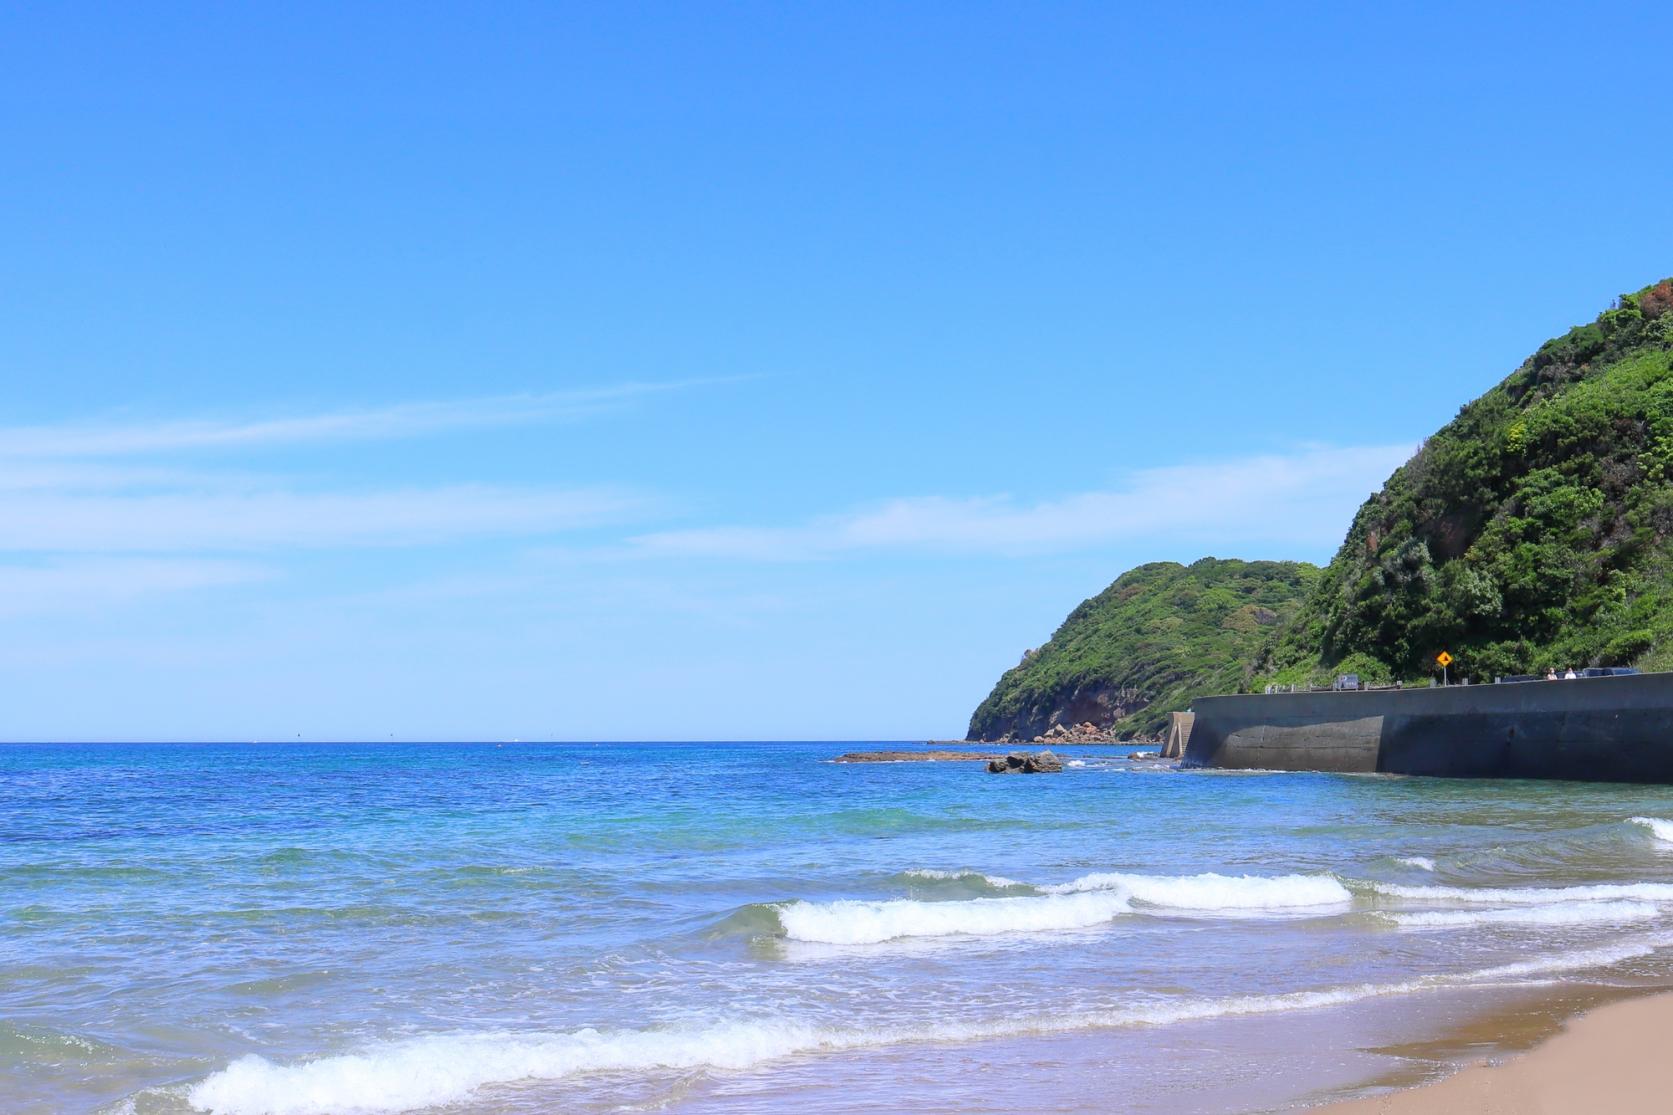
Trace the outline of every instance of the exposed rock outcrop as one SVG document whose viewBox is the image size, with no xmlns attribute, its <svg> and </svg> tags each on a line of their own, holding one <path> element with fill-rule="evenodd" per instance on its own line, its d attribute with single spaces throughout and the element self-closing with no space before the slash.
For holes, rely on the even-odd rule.
<svg viewBox="0 0 1673 1115">
<path fill-rule="evenodd" d="M 1026 774 L 1043 773 L 1055 773 L 1063 771 L 1063 762 L 1052 752 L 1047 750 L 1036 753 L 1013 752 L 989 762 L 987 768 L 989 773 L 1001 774 L 1018 773 Z"/>
<path fill-rule="evenodd" d="M 1042 704 L 1026 710 L 1013 719 L 1010 727 L 997 736 L 995 742 L 1076 743 L 1117 742 L 1116 733 L 1106 728 L 1142 710 L 1149 701 L 1142 692 L 1131 687 L 1092 682 L 1078 687 L 1047 705 Z"/>
<path fill-rule="evenodd" d="M 1113 733 L 1099 727 L 1089 720 L 1070 727 L 1060 723 L 1056 724 L 1040 735 L 1035 736 L 1031 742 L 1062 745 L 1071 744 L 1096 744 L 1117 742 L 1117 738 Z"/>
</svg>

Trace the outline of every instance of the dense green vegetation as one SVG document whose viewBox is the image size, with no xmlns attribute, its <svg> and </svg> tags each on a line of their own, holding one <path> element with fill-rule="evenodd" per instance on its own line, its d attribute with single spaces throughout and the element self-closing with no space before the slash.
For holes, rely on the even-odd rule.
<svg viewBox="0 0 1673 1115">
<path fill-rule="evenodd" d="M 1257 670 L 1268 681 L 1322 681 L 1346 669 L 1376 680 L 1425 678 L 1442 648 L 1457 656 L 1454 675 L 1487 677 L 1567 666 L 1637 664 L 1649 668 L 1673 668 L 1673 281 L 1664 281 L 1621 299 L 1595 320 L 1547 343 L 1504 381 L 1468 405 L 1361 507 L 1343 545 L 1304 606 L 1263 654 Z"/>
<path fill-rule="evenodd" d="M 1054 723 L 1094 722 L 1124 735 L 1154 732 L 1197 695 L 1275 682 L 1321 684 L 1346 671 L 1373 682 L 1422 681 L 1434 672 L 1434 656 L 1444 648 L 1456 657 L 1453 676 L 1480 678 L 1594 664 L 1673 670 L 1673 279 L 1620 298 L 1594 321 L 1552 340 L 1428 440 L 1360 509 L 1338 554 L 1322 573 L 1305 564 L 1203 560 L 1187 568 L 1168 562 L 1139 567 L 1075 610 L 1046 645 L 1005 674 L 971 719 L 971 738 L 1031 738 Z"/>
<path fill-rule="evenodd" d="M 1188 567 L 1172 562 L 1146 564 L 1123 575 L 1099 595 L 1079 604 L 1044 646 L 1028 653 L 1017 667 L 1007 672 L 972 717 L 969 734 L 972 739 L 1030 739 L 1055 723 L 1075 724 L 1088 720 L 1126 736 L 1155 733 L 1166 725 L 1169 712 L 1187 707 L 1197 693 L 1236 691 L 1247 683 L 1258 652 L 1274 630 L 1294 613 L 1319 572 L 1305 563 L 1204 559 Z"/>
</svg>

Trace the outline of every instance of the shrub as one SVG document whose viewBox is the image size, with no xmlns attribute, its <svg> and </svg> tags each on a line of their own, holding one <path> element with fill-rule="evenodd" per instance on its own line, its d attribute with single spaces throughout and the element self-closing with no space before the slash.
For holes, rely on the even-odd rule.
<svg viewBox="0 0 1673 1115">
<path fill-rule="evenodd" d="M 1673 309 L 1673 279 L 1665 279 L 1639 294 L 1638 304 L 1641 313 L 1645 319 L 1655 319 Z"/>
</svg>

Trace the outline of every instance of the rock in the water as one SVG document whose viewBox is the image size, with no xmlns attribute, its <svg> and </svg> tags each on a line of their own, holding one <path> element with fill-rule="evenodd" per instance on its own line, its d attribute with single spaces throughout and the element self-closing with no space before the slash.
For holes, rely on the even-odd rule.
<svg viewBox="0 0 1673 1115">
<path fill-rule="evenodd" d="M 1054 773 L 1063 771 L 1062 761 L 1050 751 L 1047 750 L 1032 754 L 1021 752 L 1012 752 L 1003 757 L 991 760 L 987 767 L 989 773 L 1005 774 L 1012 773 Z"/>
</svg>

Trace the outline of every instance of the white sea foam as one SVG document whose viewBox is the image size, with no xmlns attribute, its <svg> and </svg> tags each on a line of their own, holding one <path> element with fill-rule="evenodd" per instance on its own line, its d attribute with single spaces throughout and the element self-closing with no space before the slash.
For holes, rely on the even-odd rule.
<svg viewBox="0 0 1673 1115">
<path fill-rule="evenodd" d="M 700 1068 L 741 1069 L 827 1044 L 816 1028 L 782 1024 L 738 1023 L 702 1029 L 610 1032 L 586 1029 L 568 1033 L 520 1034 L 501 1032 L 432 1036 L 378 1046 L 361 1053 L 284 1066 L 248 1055 L 193 1087 L 187 1096 L 192 1106 L 221 1115 L 359 1115 L 404 1111 L 459 1102 L 490 1083 L 535 1079 L 552 1080 L 590 1072 Z"/>
<path fill-rule="evenodd" d="M 1647 828 L 1659 842 L 1673 844 L 1673 820 L 1641 816 L 1636 816 L 1629 819 L 1631 823 Z"/>
<path fill-rule="evenodd" d="M 1477 909 L 1396 913 L 1384 912 L 1377 915 L 1404 928 L 1424 929 L 1463 928 L 1485 925 L 1522 925 L 1555 926 L 1590 924 L 1617 924 L 1654 918 L 1659 911 L 1657 906 L 1644 902 L 1616 901 L 1586 902 L 1582 901 L 1483 910 Z"/>
<path fill-rule="evenodd" d="M 1673 945 L 1673 934 L 1663 932 L 1651 934 L 1641 934 L 1606 946 L 1557 954 L 1546 957 L 1497 966 L 1472 973 L 1467 982 L 1498 982 L 1559 974 L 1610 965 L 1645 956 Z"/>
<path fill-rule="evenodd" d="M 1383 896 L 1428 904 L 1543 905 L 1558 903 L 1612 901 L 1673 902 L 1673 884 L 1655 883 L 1602 884 L 1536 888 L 1471 888 L 1436 886 L 1409 886 L 1374 882 L 1370 888 Z"/>
<path fill-rule="evenodd" d="M 1347 909 L 1352 895 L 1339 881 L 1327 875 L 1233 876 L 1214 874 L 1167 876 L 1126 873 L 1095 873 L 1061 884 L 1035 887 L 1036 895 L 956 901 L 884 900 L 792 901 L 772 906 L 787 938 L 804 942 L 841 945 L 863 945 L 903 939 L 963 935 L 995 935 L 1089 928 L 1134 911 L 1134 901 L 1146 908 L 1233 915 Z M 1027 887 L 1015 880 L 972 872 L 912 869 L 907 876 L 937 880 L 978 879 L 993 887 Z"/>
<path fill-rule="evenodd" d="M 595 1071 L 744 1070 L 787 1056 L 918 1042 L 961 1042 L 1090 1029 L 1166 1025 L 1191 1020 L 1309 1010 L 1374 998 L 1477 983 L 1521 980 L 1622 962 L 1673 944 L 1673 934 L 1646 935 L 1604 948 L 1564 953 L 1453 976 L 1427 976 L 1386 984 L 1364 984 L 1278 994 L 1212 999 L 1188 999 L 1074 1013 L 1060 1012 L 989 1023 L 956 1022 L 862 1029 L 812 1026 L 788 1020 L 730 1022 L 688 1029 L 437 1035 L 371 1047 L 361 1052 L 283 1066 L 257 1056 L 246 1056 L 189 1088 L 190 1105 L 217 1115 L 385 1115 L 464 1101 L 485 1086 L 527 1080 L 555 1080 Z"/>
<path fill-rule="evenodd" d="M 1434 872 L 1436 865 L 1432 858 L 1421 856 L 1398 857 L 1394 862 L 1429 872 Z"/>
<path fill-rule="evenodd" d="M 1052 895 L 1114 890 L 1148 906 L 1197 911 L 1242 912 L 1282 911 L 1306 908 L 1345 907 L 1351 902 L 1351 893 L 1337 880 L 1329 875 L 1231 876 L 1209 873 L 1186 876 L 1169 876 L 1123 873 L 1094 873 L 1065 883 L 1038 888 Z"/>
<path fill-rule="evenodd" d="M 845 945 L 872 944 L 904 938 L 1003 934 L 1089 928 L 1131 911 L 1126 896 L 1115 891 L 1083 894 L 994 898 L 932 902 L 902 899 L 883 901 L 841 900 L 823 903 L 793 901 L 773 907 L 788 938 L 801 941 Z"/>
</svg>

